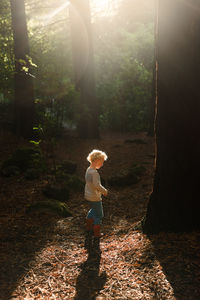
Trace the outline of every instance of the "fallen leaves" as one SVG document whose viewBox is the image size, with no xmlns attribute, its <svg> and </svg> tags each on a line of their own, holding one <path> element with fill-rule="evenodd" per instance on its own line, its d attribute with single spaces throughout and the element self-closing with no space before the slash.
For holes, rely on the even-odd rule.
<svg viewBox="0 0 200 300">
<path fill-rule="evenodd" d="M 200 233 L 196 232 L 179 234 L 172 234 L 162 233 L 148 237 L 139 230 L 136 225 L 144 214 L 152 183 L 153 167 L 152 163 L 146 165 L 147 171 L 140 183 L 132 188 L 124 188 L 122 193 L 119 189 L 113 190 L 108 198 L 104 200 L 104 208 L 105 216 L 102 228 L 105 234 L 100 243 L 101 253 L 93 246 L 86 247 L 86 239 L 84 231 L 84 219 L 88 209 L 80 193 L 74 193 L 71 197 L 68 204 L 73 212 L 73 217 L 69 219 L 59 219 L 46 215 L 38 215 L 28 216 L 24 214 L 26 204 L 42 196 L 41 191 L 47 180 L 31 182 L 25 182 L 4 178 L 1 184 L 2 214 L 0 218 L 1 222 L 0 269 L 0 284 L 1 288 L 0 299 L 34 300 L 39 299 L 94 300 L 161 300 L 193 300 L 200 299 L 200 247 L 199 243 Z M 138 164 L 145 161 L 148 153 L 152 153 L 153 143 L 143 145 L 143 152 L 138 150 L 136 145 L 122 145 L 120 152 L 112 146 L 122 140 L 102 139 L 97 146 L 111 154 L 112 163 L 108 161 L 104 174 L 110 175 L 117 170 L 116 161 L 120 161 L 124 167 L 128 166 L 131 156 Z M 82 150 L 86 151 L 91 146 L 91 142 L 81 145 L 84 141 L 74 142 L 69 145 L 72 157 L 65 158 L 75 161 L 80 160 L 78 165 L 81 170 L 85 170 L 82 160 Z"/>
</svg>

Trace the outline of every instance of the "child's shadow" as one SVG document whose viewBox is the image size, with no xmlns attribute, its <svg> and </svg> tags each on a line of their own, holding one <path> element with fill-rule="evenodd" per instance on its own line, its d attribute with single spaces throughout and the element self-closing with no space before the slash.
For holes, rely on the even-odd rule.
<svg viewBox="0 0 200 300">
<path fill-rule="evenodd" d="M 94 239 L 91 235 L 87 235 L 85 239 L 85 248 L 87 249 L 88 253 L 88 257 L 86 261 L 81 265 L 81 271 L 78 277 L 77 276 L 76 287 L 76 295 L 74 299 L 77 300 L 85 299 L 84 300 L 88 299 L 95 300 L 98 295 L 98 294 L 105 284 L 105 283 L 107 279 L 106 272 L 99 274 L 99 270 L 100 264 L 101 254 L 99 242 L 100 242 L 99 239 Z"/>
</svg>

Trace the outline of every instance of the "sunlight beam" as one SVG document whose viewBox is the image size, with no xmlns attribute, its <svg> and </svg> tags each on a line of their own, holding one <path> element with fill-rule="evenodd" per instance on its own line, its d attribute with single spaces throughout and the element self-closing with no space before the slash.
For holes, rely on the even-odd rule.
<svg viewBox="0 0 200 300">
<path fill-rule="evenodd" d="M 68 6 L 69 6 L 70 2 L 68 1 L 66 1 L 62 4 L 64 5 L 62 5 L 56 9 L 56 10 L 49 14 L 47 18 L 50 19 L 52 18 L 60 12 L 65 8 Z"/>
<path fill-rule="evenodd" d="M 45 21 L 44 20 L 44 25 L 48 25 L 49 21 L 53 18 L 58 14 L 64 10 L 64 9 L 70 5 L 70 1 L 68 1 L 66 0 L 62 5 L 55 9 L 55 10 L 44 17 Z"/>
</svg>

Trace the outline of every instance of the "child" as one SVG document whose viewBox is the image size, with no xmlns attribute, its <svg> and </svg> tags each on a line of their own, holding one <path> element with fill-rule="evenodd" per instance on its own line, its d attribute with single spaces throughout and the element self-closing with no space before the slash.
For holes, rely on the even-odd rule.
<svg viewBox="0 0 200 300">
<path fill-rule="evenodd" d="M 99 174 L 97 170 L 98 169 L 102 167 L 105 160 L 107 160 L 107 154 L 99 150 L 94 150 L 88 155 L 87 159 L 90 163 L 90 165 L 86 171 L 85 178 L 86 182 L 85 187 L 85 198 L 88 202 L 90 209 L 87 215 L 86 222 L 86 227 L 87 231 L 89 231 L 93 230 L 94 234 L 94 237 L 98 238 L 101 237 L 100 229 L 100 225 L 103 217 L 103 212 L 102 199 L 101 195 L 107 196 L 107 191 L 101 184 L 100 178 Z"/>
</svg>

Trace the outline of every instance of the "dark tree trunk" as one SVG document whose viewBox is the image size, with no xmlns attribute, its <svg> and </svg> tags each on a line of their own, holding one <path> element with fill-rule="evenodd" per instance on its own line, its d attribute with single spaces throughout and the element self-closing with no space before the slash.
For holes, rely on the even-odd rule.
<svg viewBox="0 0 200 300">
<path fill-rule="evenodd" d="M 153 65 L 153 69 L 152 74 L 153 72 L 152 80 L 152 88 L 150 102 L 149 119 L 149 124 L 148 133 L 146 133 L 150 136 L 154 136 L 155 132 L 155 127 L 154 129 L 155 121 L 155 110 L 156 92 L 156 66 L 155 57 L 154 59 Z"/>
<path fill-rule="evenodd" d="M 158 12 L 157 59 L 158 68 L 157 73 L 157 102 L 156 125 L 156 167 L 153 190 L 151 195 L 143 225 L 144 231 L 153 233 L 159 231 L 186 231 L 200 229 L 200 220 L 199 216 L 200 206 L 199 196 L 200 144 L 199 131 L 200 133 L 200 90 L 199 86 L 200 70 L 200 5 L 199 1 L 193 0 L 186 1 L 174 0 L 159 0 Z"/>
<path fill-rule="evenodd" d="M 155 116 L 156 90 L 157 90 L 156 85 L 156 52 L 157 46 L 156 44 L 157 40 L 156 35 L 157 37 L 157 28 L 156 23 L 157 25 L 158 12 L 157 8 L 155 5 L 154 14 L 154 52 L 153 59 L 152 78 L 152 86 L 150 102 L 149 121 L 148 135 L 150 136 L 154 136 L 155 132 Z"/>
<path fill-rule="evenodd" d="M 92 33 L 90 12 L 89 1 L 87 0 L 71 0 L 72 5 L 70 11 L 71 26 L 72 40 L 72 50 L 73 60 L 75 79 L 75 84 L 77 89 L 80 93 L 81 104 L 80 107 L 80 118 L 79 122 L 78 127 L 79 136 L 83 138 L 99 138 L 98 119 L 98 106 L 95 89 L 94 57 L 93 50 Z"/>
<path fill-rule="evenodd" d="M 34 102 L 33 81 L 30 75 L 30 67 L 27 55 L 29 55 L 29 46 L 27 28 L 25 11 L 24 0 L 10 0 L 12 20 L 12 24 L 14 41 L 15 67 L 15 100 L 14 121 L 15 131 L 18 135 L 26 137 L 31 137 L 35 114 L 34 113 Z"/>
</svg>

